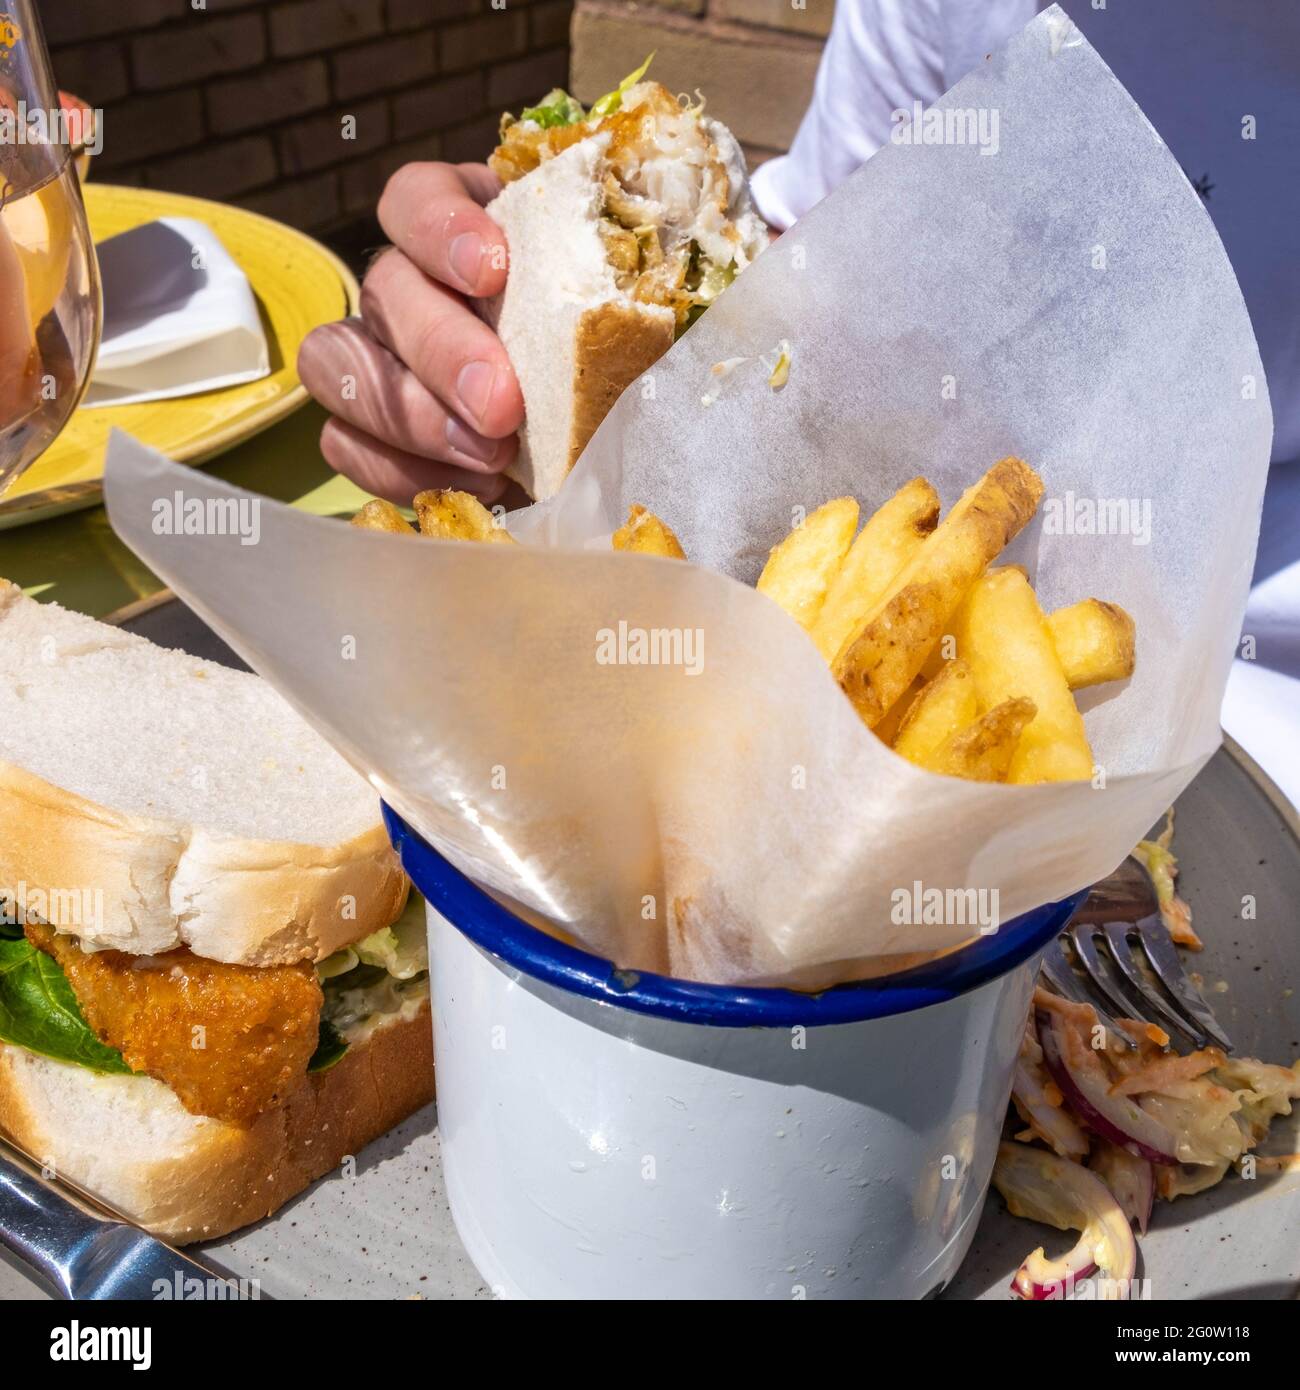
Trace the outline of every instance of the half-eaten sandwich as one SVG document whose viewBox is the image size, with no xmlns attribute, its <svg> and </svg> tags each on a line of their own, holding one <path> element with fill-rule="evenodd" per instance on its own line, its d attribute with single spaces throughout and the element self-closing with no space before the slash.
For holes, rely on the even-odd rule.
<svg viewBox="0 0 1300 1390">
<path fill-rule="evenodd" d="M 625 387 L 654 363 L 767 243 L 766 227 L 751 205 L 743 156 L 729 129 L 704 114 L 704 103 L 685 104 L 657 83 L 642 81 L 645 65 L 588 110 L 560 89 L 516 118 L 503 116 L 499 146 L 488 162 L 506 187 L 486 208 L 506 233 L 511 258 L 506 290 L 487 307 L 519 376 L 527 414 L 520 453 L 511 473 L 535 499 L 556 493 L 587 442 Z"/>
<path fill-rule="evenodd" d="M 433 1098 L 433 1066 L 423 922 L 387 840 L 374 791 L 262 681 L 29 598 L 0 579 L 0 1028 L 0 1127 L 33 1156 L 147 1227 L 180 1243 L 216 1237 L 265 1215 Z"/>
</svg>

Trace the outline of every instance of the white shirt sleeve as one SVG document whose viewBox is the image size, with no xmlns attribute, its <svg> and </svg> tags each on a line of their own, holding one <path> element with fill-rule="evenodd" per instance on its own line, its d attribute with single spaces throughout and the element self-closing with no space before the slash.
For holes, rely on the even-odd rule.
<svg viewBox="0 0 1300 1390">
<path fill-rule="evenodd" d="M 789 153 L 766 162 L 754 173 L 750 185 L 760 212 L 771 226 L 784 230 L 858 168 L 888 139 L 894 110 L 910 110 L 915 99 L 928 105 L 946 90 L 942 62 L 940 16 L 944 0 L 838 0 L 830 37 L 823 51 L 812 100 Z"/>
</svg>

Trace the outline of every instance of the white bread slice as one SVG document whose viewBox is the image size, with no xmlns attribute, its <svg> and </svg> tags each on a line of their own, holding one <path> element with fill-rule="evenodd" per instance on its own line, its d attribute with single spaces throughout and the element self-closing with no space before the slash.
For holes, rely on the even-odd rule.
<svg viewBox="0 0 1300 1390">
<path fill-rule="evenodd" d="M 601 207 L 600 160 L 610 136 L 605 132 L 576 143 L 523 178 L 507 185 L 486 209 L 506 234 L 511 260 L 506 290 L 485 308 L 514 365 L 524 397 L 527 417 L 517 460 L 507 472 L 539 501 L 556 493 L 596 429 L 625 387 L 662 356 L 674 342 L 675 316 L 667 307 L 637 302 L 618 288 L 597 226 Z"/>
<path fill-rule="evenodd" d="M 390 923 L 401 912 L 408 886 L 380 822 L 378 798 L 372 788 L 261 679 L 174 651 L 51 604 L 37 603 L 0 579 L 0 659 L 7 677 L 0 685 L 0 894 L 60 893 L 93 908 L 78 921 L 54 920 L 55 927 L 76 932 L 85 944 L 149 956 L 183 944 L 211 959 L 257 966 L 320 959 Z"/>
<path fill-rule="evenodd" d="M 179 1244 L 212 1239 L 262 1218 L 434 1098 L 431 1018 L 427 999 L 413 1017 L 382 1024 L 327 1072 L 305 1075 L 283 1105 L 262 1115 L 247 1129 L 188 1113 L 165 1084 L 144 1076 L 108 1076 L 0 1044 L 0 1128 L 35 1158 L 153 1232 Z"/>
</svg>

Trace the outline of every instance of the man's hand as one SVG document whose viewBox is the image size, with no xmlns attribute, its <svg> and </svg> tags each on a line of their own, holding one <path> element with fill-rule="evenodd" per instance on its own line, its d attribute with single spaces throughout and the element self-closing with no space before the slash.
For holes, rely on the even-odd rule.
<svg viewBox="0 0 1300 1390">
<path fill-rule="evenodd" d="M 507 253 L 503 234 L 482 209 L 500 187 L 485 165 L 424 163 L 404 166 L 389 181 L 378 207 L 379 222 L 393 245 L 374 262 L 362 287 L 361 316 L 317 329 L 301 344 L 298 371 L 309 391 L 333 413 L 320 438 L 322 453 L 331 465 L 371 493 L 403 504 L 428 487 L 464 489 L 490 504 L 506 489 L 503 471 L 515 458 L 524 410 L 520 388 L 502 343 L 466 301 L 500 293 L 506 281 Z"/>
</svg>

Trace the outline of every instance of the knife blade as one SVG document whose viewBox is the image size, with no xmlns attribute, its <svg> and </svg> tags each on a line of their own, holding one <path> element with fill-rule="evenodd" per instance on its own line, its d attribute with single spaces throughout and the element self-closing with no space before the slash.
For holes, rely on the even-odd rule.
<svg viewBox="0 0 1300 1390">
<path fill-rule="evenodd" d="M 0 1257 L 42 1285 L 54 1298 L 72 1300 L 238 1299 L 263 1297 L 258 1284 L 251 1285 L 176 1249 L 137 1226 L 68 1180 L 47 1176 L 41 1165 L 17 1146 L 0 1137 Z"/>
</svg>

